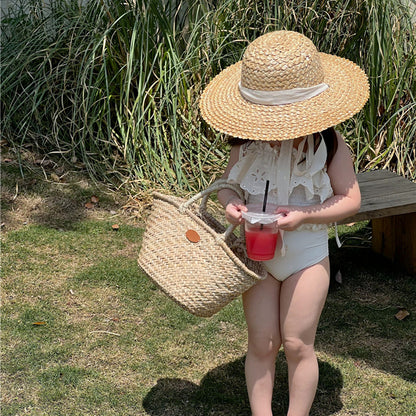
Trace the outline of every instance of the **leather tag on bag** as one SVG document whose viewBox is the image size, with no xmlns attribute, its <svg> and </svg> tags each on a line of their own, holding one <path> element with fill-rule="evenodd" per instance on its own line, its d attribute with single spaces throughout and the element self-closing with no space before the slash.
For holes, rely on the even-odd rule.
<svg viewBox="0 0 416 416">
<path fill-rule="evenodd" d="M 187 230 L 185 235 L 190 242 L 195 243 L 199 242 L 201 238 L 199 234 L 194 230 L 190 229 L 188 230 Z"/>
</svg>

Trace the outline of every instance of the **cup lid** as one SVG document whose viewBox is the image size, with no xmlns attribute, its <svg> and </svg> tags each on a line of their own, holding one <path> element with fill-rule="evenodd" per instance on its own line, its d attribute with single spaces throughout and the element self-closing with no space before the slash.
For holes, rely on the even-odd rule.
<svg viewBox="0 0 416 416">
<path fill-rule="evenodd" d="M 264 212 L 261 210 L 261 206 L 255 206 L 257 205 L 252 206 L 248 205 L 247 208 L 250 209 L 246 212 L 242 212 L 242 217 L 246 220 L 252 224 L 258 223 L 265 224 L 270 224 L 278 220 L 278 218 L 283 217 L 283 214 L 275 214 L 274 211 L 276 207 L 271 207 Z"/>
</svg>

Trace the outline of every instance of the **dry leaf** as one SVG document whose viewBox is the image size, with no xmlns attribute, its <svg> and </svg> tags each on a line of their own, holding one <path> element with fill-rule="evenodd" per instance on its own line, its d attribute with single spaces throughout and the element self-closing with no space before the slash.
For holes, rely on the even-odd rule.
<svg viewBox="0 0 416 416">
<path fill-rule="evenodd" d="M 114 224 L 113 223 L 112 228 L 114 231 L 118 231 L 119 229 L 119 225 L 118 224 Z"/>
<path fill-rule="evenodd" d="M 95 206 L 93 203 L 89 202 L 88 201 L 85 205 L 85 208 L 89 209 L 93 209 Z"/>
<path fill-rule="evenodd" d="M 340 271 L 339 269 L 335 275 L 335 281 L 340 284 L 342 284 L 342 275 Z"/>
<path fill-rule="evenodd" d="M 44 325 L 47 323 L 44 321 L 36 321 L 38 322 L 33 322 L 34 327 L 35 326 L 39 326 Z"/>
<path fill-rule="evenodd" d="M 405 309 L 400 309 L 398 313 L 395 315 L 396 319 L 401 320 L 405 319 L 406 317 L 410 315 L 410 313 Z"/>
<path fill-rule="evenodd" d="M 94 203 L 94 204 L 99 202 L 99 198 L 97 196 L 93 195 L 91 198 L 91 202 Z"/>
<path fill-rule="evenodd" d="M 52 174 L 50 176 L 52 181 L 56 182 L 60 182 L 60 179 L 58 175 L 54 173 L 50 173 Z"/>
</svg>

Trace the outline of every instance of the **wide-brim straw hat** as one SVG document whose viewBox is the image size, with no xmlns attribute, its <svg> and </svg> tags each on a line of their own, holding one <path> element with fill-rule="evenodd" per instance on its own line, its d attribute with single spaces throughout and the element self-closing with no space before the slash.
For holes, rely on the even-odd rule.
<svg viewBox="0 0 416 416">
<path fill-rule="evenodd" d="M 356 64 L 346 59 L 334 55 L 318 52 L 312 41 L 300 33 L 289 31 L 274 31 L 259 37 L 248 46 L 241 61 L 225 69 L 212 80 L 202 93 L 199 104 L 202 117 L 216 130 L 234 137 L 253 140 L 288 140 L 325 130 L 350 118 L 363 108 L 369 96 L 369 83 L 365 72 Z"/>
</svg>

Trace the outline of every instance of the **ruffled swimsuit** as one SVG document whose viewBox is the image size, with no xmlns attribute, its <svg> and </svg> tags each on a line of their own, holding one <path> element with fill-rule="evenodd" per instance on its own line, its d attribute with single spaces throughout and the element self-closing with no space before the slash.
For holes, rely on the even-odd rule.
<svg viewBox="0 0 416 416">
<path fill-rule="evenodd" d="M 326 170 L 326 162 L 327 152 L 325 143 L 322 139 L 316 151 L 313 136 L 307 136 L 299 145 L 297 150 L 293 146 L 293 140 L 283 141 L 272 147 L 269 142 L 261 141 L 248 142 L 241 146 L 239 159 L 230 171 L 227 181 L 239 185 L 245 193 L 247 203 L 262 203 L 267 179 L 269 183 L 268 203 L 279 205 L 287 205 L 308 206 L 322 203 L 334 194 Z M 328 256 L 328 237 L 327 224 L 305 224 L 293 231 L 286 231 L 282 235 L 283 247 L 276 248 L 274 259 L 264 262 L 267 271 L 278 280 L 282 281 L 295 273 L 319 262 Z"/>
</svg>

